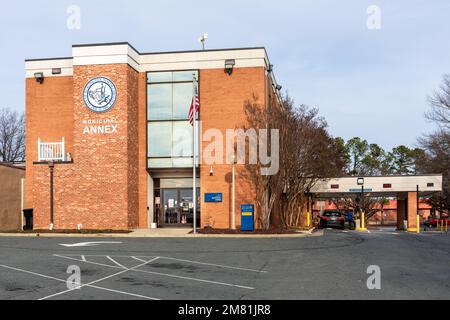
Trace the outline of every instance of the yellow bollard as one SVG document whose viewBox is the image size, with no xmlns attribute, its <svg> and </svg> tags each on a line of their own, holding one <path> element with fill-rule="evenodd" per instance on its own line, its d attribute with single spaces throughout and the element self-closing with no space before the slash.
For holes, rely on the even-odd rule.
<svg viewBox="0 0 450 320">
<path fill-rule="evenodd" d="M 417 215 L 417 233 L 420 234 L 420 215 Z"/>
<path fill-rule="evenodd" d="M 361 224 L 359 228 L 358 225 L 356 230 L 359 231 L 365 231 L 367 230 L 365 226 L 365 212 L 362 212 L 361 215 Z"/>
<path fill-rule="evenodd" d="M 311 213 L 309 212 L 307 212 L 307 226 L 308 228 L 311 227 Z"/>
<path fill-rule="evenodd" d="M 441 220 L 441 233 L 443 233 L 444 229 L 444 222 L 445 221 Z"/>
</svg>

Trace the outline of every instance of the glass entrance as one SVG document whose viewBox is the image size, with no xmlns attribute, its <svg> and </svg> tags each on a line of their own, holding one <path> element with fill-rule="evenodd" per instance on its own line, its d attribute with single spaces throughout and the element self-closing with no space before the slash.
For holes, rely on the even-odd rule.
<svg viewBox="0 0 450 320">
<path fill-rule="evenodd" d="M 163 226 L 184 226 L 189 227 L 193 225 L 193 189 L 162 189 L 162 216 L 160 220 Z M 200 199 L 199 195 L 200 191 L 198 188 L 197 217 L 198 225 L 200 225 Z"/>
</svg>

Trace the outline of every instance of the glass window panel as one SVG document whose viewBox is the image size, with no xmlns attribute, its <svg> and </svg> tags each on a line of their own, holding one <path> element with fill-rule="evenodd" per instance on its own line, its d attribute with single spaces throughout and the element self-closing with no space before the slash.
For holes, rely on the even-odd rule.
<svg viewBox="0 0 450 320">
<path fill-rule="evenodd" d="M 153 122 L 148 124 L 148 157 L 171 157 L 172 145 L 172 122 Z"/>
<path fill-rule="evenodd" d="M 173 75 L 173 82 L 176 82 L 193 81 L 193 75 L 194 73 L 196 77 L 198 80 L 198 72 L 196 71 L 182 71 L 178 72 L 174 72 Z"/>
<path fill-rule="evenodd" d="M 173 122 L 173 138 L 172 157 L 193 157 L 193 129 L 189 122 L 186 122 Z"/>
<path fill-rule="evenodd" d="M 172 120 L 172 84 L 157 84 L 153 85 L 148 85 L 148 116 L 149 120 Z"/>
<path fill-rule="evenodd" d="M 177 83 L 173 85 L 173 119 L 180 120 L 184 119 L 188 119 L 189 113 L 189 109 L 191 104 L 193 93 L 193 87 L 192 83 Z"/>
<path fill-rule="evenodd" d="M 193 159 L 191 158 L 173 158 L 173 168 L 192 168 L 193 166 Z"/>
<path fill-rule="evenodd" d="M 172 82 L 173 80 L 172 72 L 150 72 L 152 73 L 148 73 L 148 81 L 149 83 L 162 82 Z"/>
<path fill-rule="evenodd" d="M 172 160 L 169 158 L 165 159 L 149 159 L 148 162 L 148 168 L 157 169 L 173 168 L 172 167 Z"/>
</svg>

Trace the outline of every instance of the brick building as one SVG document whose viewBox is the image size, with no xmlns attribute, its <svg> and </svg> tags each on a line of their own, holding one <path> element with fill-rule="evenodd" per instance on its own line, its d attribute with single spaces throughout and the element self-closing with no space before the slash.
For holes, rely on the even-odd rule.
<svg viewBox="0 0 450 320">
<path fill-rule="evenodd" d="M 188 120 L 188 113 L 193 91 L 193 74 L 198 78 L 198 87 L 201 104 L 200 118 L 202 130 L 217 129 L 223 132 L 245 125 L 244 102 L 256 95 L 261 106 L 267 106 L 279 92 L 265 48 L 254 48 L 156 53 L 140 53 L 127 43 L 72 46 L 72 57 L 26 60 L 26 206 L 34 210 L 34 229 L 48 228 L 50 221 L 50 163 L 56 162 L 53 171 L 53 220 L 55 229 L 117 229 L 147 228 L 157 221 L 160 226 L 190 226 L 193 220 L 193 132 Z M 224 160 L 223 164 L 199 165 L 197 175 L 199 190 L 198 216 L 201 227 L 229 228 L 231 223 L 231 165 Z M 254 204 L 251 186 L 240 174 L 244 168 L 237 165 L 235 224 L 240 225 L 240 204 Z M 205 197 L 212 194 L 221 195 L 217 202 L 204 202 Z"/>
</svg>

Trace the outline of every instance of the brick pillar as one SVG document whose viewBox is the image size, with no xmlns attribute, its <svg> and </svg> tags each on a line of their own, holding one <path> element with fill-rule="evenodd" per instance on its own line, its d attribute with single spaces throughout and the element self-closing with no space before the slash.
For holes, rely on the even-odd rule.
<svg viewBox="0 0 450 320">
<path fill-rule="evenodd" d="M 139 176 L 138 107 L 138 73 L 126 64 L 117 64 L 113 65 L 75 66 L 73 80 L 74 86 L 74 178 L 70 180 L 71 188 L 71 206 L 66 209 L 71 217 L 63 226 L 82 223 L 84 228 L 91 229 L 121 229 L 136 228 L 139 224 L 138 214 L 139 210 L 138 185 Z M 106 77 L 114 83 L 117 91 L 117 100 L 114 106 L 106 112 L 100 113 L 93 112 L 87 108 L 83 99 L 84 88 L 89 81 L 97 77 Z"/>
<path fill-rule="evenodd" d="M 409 192 L 408 195 L 408 206 L 407 210 L 408 218 L 408 231 L 416 231 L 417 229 L 417 193 L 415 192 Z"/>
<path fill-rule="evenodd" d="M 397 228 L 398 230 L 402 230 L 404 229 L 404 225 L 403 223 L 405 219 L 406 221 L 406 200 L 401 197 L 397 197 Z"/>
</svg>

